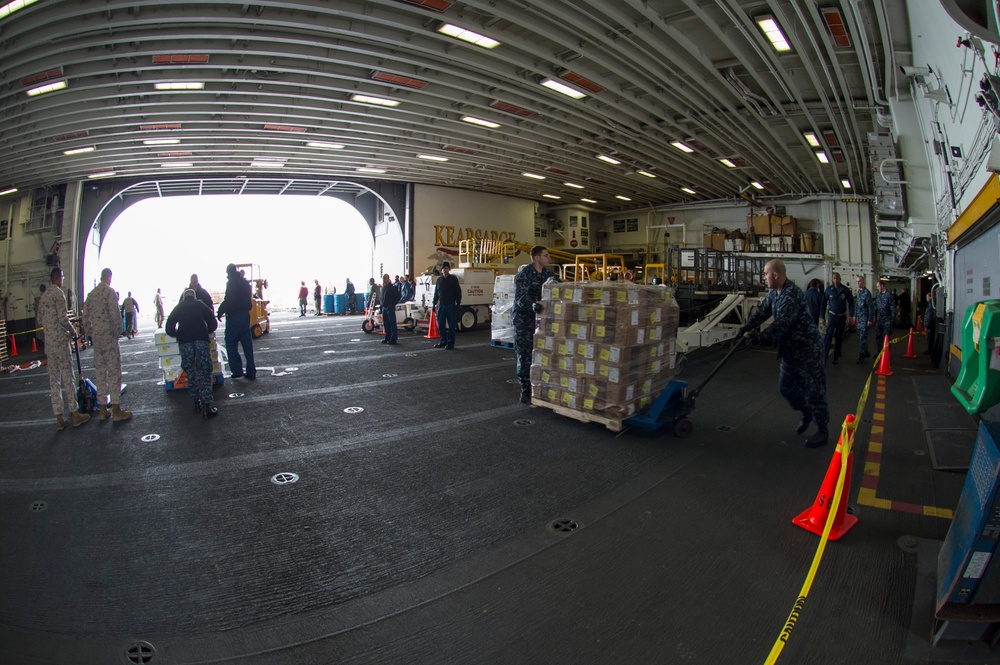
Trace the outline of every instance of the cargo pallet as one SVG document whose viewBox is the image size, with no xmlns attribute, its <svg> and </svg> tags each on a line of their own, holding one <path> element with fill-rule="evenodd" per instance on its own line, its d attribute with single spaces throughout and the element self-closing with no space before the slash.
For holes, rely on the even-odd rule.
<svg viewBox="0 0 1000 665">
<path fill-rule="evenodd" d="M 501 340 L 491 340 L 491 346 L 494 347 L 509 349 L 514 349 L 514 343 L 509 341 Z"/>
<path fill-rule="evenodd" d="M 225 379 L 225 374 L 217 374 L 213 376 L 213 385 L 224 385 Z M 171 391 L 175 389 L 175 381 L 164 381 L 165 391 Z M 183 384 L 176 389 L 185 389 L 189 386 L 185 377 Z"/>
<path fill-rule="evenodd" d="M 532 396 L 531 405 L 535 406 L 547 408 L 552 410 L 556 413 L 585 423 L 598 423 L 615 432 L 621 432 L 624 428 L 623 423 L 623 419 L 614 419 L 572 409 L 536 398 Z"/>
</svg>

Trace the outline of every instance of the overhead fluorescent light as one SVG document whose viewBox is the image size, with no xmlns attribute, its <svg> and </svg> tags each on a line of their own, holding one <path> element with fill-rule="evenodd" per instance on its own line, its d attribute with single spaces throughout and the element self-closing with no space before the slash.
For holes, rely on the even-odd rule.
<svg viewBox="0 0 1000 665">
<path fill-rule="evenodd" d="M 482 126 L 489 128 L 499 128 L 501 125 L 497 123 L 490 121 L 470 116 L 463 116 L 461 119 L 462 121 Z"/>
<path fill-rule="evenodd" d="M 779 52 L 789 52 L 791 48 L 786 37 L 773 17 L 769 15 L 758 17 L 756 21 L 759 27 L 771 43 L 774 49 Z"/>
<path fill-rule="evenodd" d="M 180 143 L 180 139 L 152 139 L 148 140 L 144 140 L 142 144 L 152 146 L 159 145 L 169 145 L 176 144 Z"/>
<path fill-rule="evenodd" d="M 108 171 L 103 171 L 91 173 L 87 173 L 87 177 L 92 179 L 115 176 L 117 174 L 113 169 Z"/>
<path fill-rule="evenodd" d="M 803 134 L 803 135 L 807 142 L 810 147 L 818 148 L 822 146 L 821 145 L 816 134 L 810 131 Z"/>
<path fill-rule="evenodd" d="M 680 191 L 687 193 L 691 195 L 696 195 L 697 193 L 696 191 L 690 188 L 686 187 L 682 187 Z"/>
<path fill-rule="evenodd" d="M 582 185 L 570 182 L 564 182 L 563 185 L 569 187 L 576 189 L 583 189 L 586 188 Z"/>
<path fill-rule="evenodd" d="M 674 141 L 670 144 L 685 153 L 690 153 L 694 152 L 694 150 L 680 141 Z"/>
<path fill-rule="evenodd" d="M 729 168 L 736 168 L 736 164 L 729 159 L 727 158 L 723 158 L 719 160 L 721 163 Z"/>
<path fill-rule="evenodd" d="M 438 32 L 473 44 L 487 49 L 491 49 L 500 45 L 500 42 L 480 34 L 449 23 L 444 23 L 436 29 Z"/>
<path fill-rule="evenodd" d="M 357 170 L 358 172 L 369 173 L 374 173 L 379 174 L 388 172 L 386 169 L 371 167 L 358 167 Z"/>
<path fill-rule="evenodd" d="M 596 155 L 596 158 L 610 164 L 618 165 L 622 163 L 618 160 L 613 158 L 602 154 L 598 154 L 600 155 Z"/>
<path fill-rule="evenodd" d="M 307 142 L 306 147 L 321 148 L 335 150 L 339 150 L 345 147 L 343 144 L 322 142 L 321 142 Z"/>
<path fill-rule="evenodd" d="M 36 2 L 38 0 L 15 0 L 0 7 L 0 19 L 6 18 L 7 16 Z"/>
<path fill-rule="evenodd" d="M 189 81 L 187 82 L 163 82 L 154 84 L 154 88 L 158 90 L 199 90 L 204 89 L 205 83 L 203 82 Z"/>
<path fill-rule="evenodd" d="M 846 178 L 845 178 L 841 180 L 841 182 L 842 186 L 846 189 L 851 189 L 852 185 L 850 180 Z"/>
<path fill-rule="evenodd" d="M 97 147 L 93 146 L 87 146 L 79 148 L 74 149 L 66 150 L 62 154 L 69 156 L 71 155 L 82 154 L 95 151 Z"/>
<path fill-rule="evenodd" d="M 543 197 L 557 200 L 561 199 L 561 197 L 556 195 L 548 194 L 543 194 Z"/>
<path fill-rule="evenodd" d="M 621 195 L 616 195 L 615 198 L 616 198 L 623 201 L 631 201 L 632 199 L 628 197 Z"/>
<path fill-rule="evenodd" d="M 598 201 L 590 198 L 581 198 L 580 200 L 583 202 L 594 204 L 598 203 Z"/>
<path fill-rule="evenodd" d="M 540 180 L 545 180 L 546 178 L 545 176 L 529 172 L 523 172 L 520 174 L 524 177 Z"/>
<path fill-rule="evenodd" d="M 394 107 L 400 105 L 399 101 L 367 95 L 357 94 L 352 94 L 350 98 L 351 100 L 356 102 L 389 107 Z"/>
<path fill-rule="evenodd" d="M 644 170 L 639 170 L 638 169 L 637 174 L 642 175 L 648 178 L 655 178 L 658 177 L 654 174 Z"/>
<path fill-rule="evenodd" d="M 816 151 L 815 154 L 816 158 L 823 164 L 829 164 L 829 159 L 825 151 Z"/>
<path fill-rule="evenodd" d="M 759 190 L 763 190 L 764 186 L 758 181 L 753 181 L 750 183 L 755 189 Z"/>
<path fill-rule="evenodd" d="M 418 154 L 417 157 L 424 160 L 440 162 L 446 162 L 450 160 L 445 157 L 433 155 L 425 154 Z"/>
<path fill-rule="evenodd" d="M 193 163 L 189 162 L 178 162 L 174 163 L 165 163 L 161 164 L 161 168 L 188 168 L 193 166 Z"/>
<path fill-rule="evenodd" d="M 284 167 L 287 160 L 287 158 L 281 157 L 256 157 L 251 162 L 250 166 L 258 168 L 272 168 L 279 169 Z"/>
<path fill-rule="evenodd" d="M 580 99 L 586 97 L 587 95 L 571 87 L 552 79 L 546 79 L 541 81 L 541 85 L 557 92 L 575 99 Z"/>
<path fill-rule="evenodd" d="M 67 80 L 60 80 L 33 88 L 26 91 L 27 96 L 31 97 L 64 89 L 69 86 Z"/>
<path fill-rule="evenodd" d="M 15 193 L 19 190 L 15 187 L 13 187 L 0 191 L 0 196 L 8 195 L 9 194 Z"/>
</svg>

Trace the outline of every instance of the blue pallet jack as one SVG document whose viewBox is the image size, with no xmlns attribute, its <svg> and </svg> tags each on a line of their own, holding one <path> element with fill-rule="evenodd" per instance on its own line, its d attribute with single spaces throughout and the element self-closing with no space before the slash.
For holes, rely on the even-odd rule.
<svg viewBox="0 0 1000 665">
<path fill-rule="evenodd" d="M 693 425 L 688 417 L 695 408 L 695 402 L 697 397 L 709 382 L 727 362 L 735 352 L 751 347 L 755 342 L 748 336 L 734 339 L 728 352 L 696 389 L 688 390 L 688 381 L 674 379 L 669 382 L 646 412 L 640 415 L 630 417 L 622 421 L 624 425 L 649 430 L 658 430 L 667 426 L 676 437 L 688 437 L 693 430 Z"/>
</svg>

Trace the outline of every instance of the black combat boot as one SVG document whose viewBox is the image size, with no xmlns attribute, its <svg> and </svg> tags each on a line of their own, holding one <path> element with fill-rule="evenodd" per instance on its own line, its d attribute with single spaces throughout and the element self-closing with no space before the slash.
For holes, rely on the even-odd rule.
<svg viewBox="0 0 1000 665">
<path fill-rule="evenodd" d="M 805 447 L 809 448 L 816 448 L 827 444 L 829 439 L 828 430 L 824 427 L 819 429 L 812 435 L 806 439 Z"/>
<path fill-rule="evenodd" d="M 520 399 L 521 404 L 531 404 L 531 389 L 530 384 L 526 386 L 521 385 Z"/>
<path fill-rule="evenodd" d="M 812 412 L 803 410 L 802 412 L 802 417 L 799 424 L 795 429 L 795 434 L 802 434 L 809 426 L 813 420 Z"/>
</svg>

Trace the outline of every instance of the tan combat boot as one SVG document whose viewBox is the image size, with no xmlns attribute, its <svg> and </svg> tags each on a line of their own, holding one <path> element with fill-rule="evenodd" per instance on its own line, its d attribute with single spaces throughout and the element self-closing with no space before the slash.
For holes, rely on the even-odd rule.
<svg viewBox="0 0 1000 665">
<path fill-rule="evenodd" d="M 113 422 L 125 421 L 132 418 L 132 412 L 123 410 L 121 408 L 119 404 L 112 404 L 112 416 Z"/>
<path fill-rule="evenodd" d="M 56 415 L 57 423 L 57 431 L 61 431 L 65 428 L 67 424 L 62 414 Z"/>
<path fill-rule="evenodd" d="M 72 412 L 73 427 L 77 427 L 89 421 L 91 415 L 80 412 Z"/>
<path fill-rule="evenodd" d="M 100 407 L 99 420 L 102 421 L 106 420 L 110 416 L 107 406 L 102 404 Z"/>
</svg>

